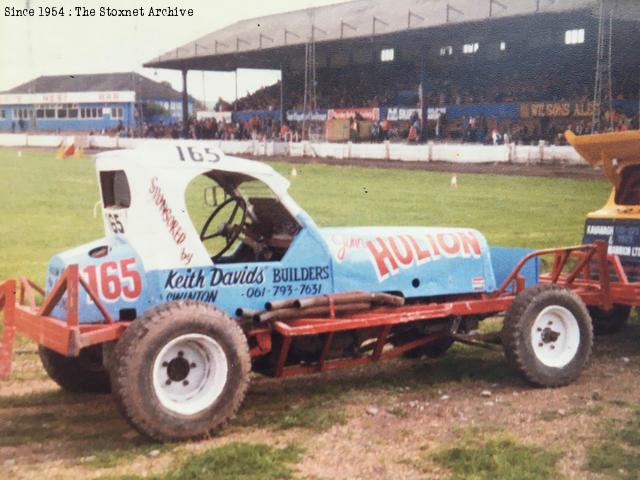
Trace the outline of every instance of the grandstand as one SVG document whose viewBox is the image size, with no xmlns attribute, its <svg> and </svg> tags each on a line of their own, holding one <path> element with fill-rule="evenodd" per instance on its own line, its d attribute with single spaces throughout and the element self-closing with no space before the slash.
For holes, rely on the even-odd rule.
<svg viewBox="0 0 640 480">
<path fill-rule="evenodd" d="M 554 140 L 565 127 L 587 132 L 590 126 L 597 44 L 599 0 L 359 0 L 245 20 L 209 34 L 148 62 L 147 67 L 177 69 L 183 72 L 185 99 L 187 71 L 194 70 L 231 71 L 240 68 L 280 69 L 282 81 L 235 103 L 234 122 L 260 118 L 256 124 L 275 132 L 281 119 L 306 122 L 312 109 L 317 121 L 347 121 L 354 116 L 366 124 L 360 138 L 377 137 L 375 123 L 389 118 L 401 138 L 411 130 L 410 118 L 431 119 L 423 135 L 484 141 L 495 128 L 521 141 Z M 640 68 L 640 4 L 630 0 L 606 0 L 614 8 L 612 76 L 616 111 L 607 113 L 615 116 L 619 128 L 637 127 Z"/>
</svg>

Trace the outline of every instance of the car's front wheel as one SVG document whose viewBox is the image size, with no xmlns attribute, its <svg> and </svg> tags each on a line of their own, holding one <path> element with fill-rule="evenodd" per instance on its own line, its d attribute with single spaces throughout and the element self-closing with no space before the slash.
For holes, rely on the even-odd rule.
<svg viewBox="0 0 640 480">
<path fill-rule="evenodd" d="M 506 311 L 502 335 L 502 341 L 507 361 L 528 381 L 536 386 L 551 387 L 567 385 L 577 379 L 586 365 L 590 355 L 593 339 L 591 319 L 586 307 L 580 297 L 570 290 L 554 285 L 537 285 L 520 293 Z"/>
<path fill-rule="evenodd" d="M 115 348 L 112 375 L 113 390 L 122 413 L 132 426 L 144 435 L 158 441 L 176 441 L 204 437 L 219 429 L 234 416 L 243 401 L 249 383 L 250 359 L 246 337 L 236 323 L 223 312 L 211 306 L 191 301 L 171 302 L 156 308 L 130 324 Z"/>
</svg>

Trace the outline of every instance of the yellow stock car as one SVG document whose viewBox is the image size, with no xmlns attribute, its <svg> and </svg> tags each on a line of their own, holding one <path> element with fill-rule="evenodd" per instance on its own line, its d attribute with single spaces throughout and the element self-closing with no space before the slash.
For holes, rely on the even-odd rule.
<svg viewBox="0 0 640 480">
<path fill-rule="evenodd" d="M 611 194 L 605 205 L 599 210 L 589 213 L 586 218 L 583 243 L 591 243 L 600 239 L 608 241 L 608 253 L 618 255 L 630 282 L 640 282 L 640 130 L 578 136 L 570 132 L 565 133 L 567 140 L 584 159 L 592 165 L 600 167 L 613 186 Z M 596 333 L 604 334 L 617 332 L 626 323 L 631 311 L 631 307 L 617 304 L 612 310 L 606 311 L 596 308 L 590 309 Z"/>
</svg>

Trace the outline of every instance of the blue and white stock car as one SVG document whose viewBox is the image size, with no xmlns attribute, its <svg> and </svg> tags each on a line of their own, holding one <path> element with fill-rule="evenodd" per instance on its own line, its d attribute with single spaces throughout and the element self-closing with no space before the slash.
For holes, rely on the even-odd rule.
<svg viewBox="0 0 640 480">
<path fill-rule="evenodd" d="M 80 342 L 81 350 L 71 353 L 40 345 L 41 358 L 49 375 L 65 389 L 77 391 L 112 391 L 128 421 L 143 434 L 161 441 L 205 437 L 233 417 L 245 396 L 251 371 L 280 376 L 319 372 L 343 366 L 358 365 L 400 355 L 414 357 L 442 355 L 455 340 L 489 347 L 504 346 L 508 361 L 532 383 L 543 386 L 563 385 L 576 379 L 587 361 L 592 343 L 591 322 L 583 301 L 570 290 L 556 285 L 538 285 L 538 261 L 519 264 L 530 250 L 490 248 L 482 234 L 473 229 L 416 227 L 321 228 L 287 193 L 289 182 L 266 164 L 228 156 L 202 142 L 156 140 L 134 149 L 99 153 L 96 162 L 104 215 L 105 237 L 54 256 L 48 265 L 46 294 L 55 297 L 55 285 L 67 269 L 74 265 L 87 289 L 80 289 L 77 305 L 80 332 L 93 332 L 91 344 Z M 477 322 L 507 310 L 504 331 L 496 335 L 476 335 Z M 104 322 L 104 312 L 123 327 L 117 339 L 99 341 L 96 328 Z M 50 317 L 65 319 L 69 306 L 64 296 L 51 311 Z"/>
</svg>

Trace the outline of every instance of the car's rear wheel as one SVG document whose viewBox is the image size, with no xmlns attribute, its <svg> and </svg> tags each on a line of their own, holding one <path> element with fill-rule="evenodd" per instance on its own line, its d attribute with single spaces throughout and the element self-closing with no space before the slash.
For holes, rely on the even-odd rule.
<svg viewBox="0 0 640 480">
<path fill-rule="evenodd" d="M 447 324 L 442 326 L 442 332 L 444 335 L 440 338 L 429 343 L 406 351 L 402 354 L 405 358 L 412 359 L 418 359 L 423 357 L 436 358 L 443 357 L 453 344 L 454 340 L 448 334 L 450 328 Z M 392 345 L 399 346 L 424 337 L 428 334 L 422 329 L 417 326 L 412 327 L 404 327 L 395 331 L 391 341 Z M 428 332 L 432 334 L 437 332 Z"/>
<path fill-rule="evenodd" d="M 78 357 L 67 357 L 40 345 L 38 352 L 41 362 L 48 376 L 62 388 L 70 392 L 79 393 L 109 393 L 111 388 L 109 375 L 102 363 L 102 355 L 101 346 L 99 345 L 82 349 Z"/>
<path fill-rule="evenodd" d="M 532 384 L 545 387 L 553 387 L 566 385 L 576 380 L 583 370 L 590 356 L 593 338 L 591 319 L 584 303 L 574 292 L 556 285 L 537 285 L 520 293 L 506 311 L 502 335 L 502 340 L 506 358 L 510 365 Z"/>
<path fill-rule="evenodd" d="M 206 437 L 220 428 L 233 417 L 243 401 L 248 385 L 251 365 L 246 337 L 236 323 L 223 312 L 211 306 L 191 301 L 179 301 L 155 308 L 131 324 L 118 342 L 114 354 L 112 376 L 113 391 L 121 411 L 130 424 L 144 435 L 158 441 L 175 441 Z"/>
<path fill-rule="evenodd" d="M 609 310 L 604 310 L 598 307 L 589 307 L 589 312 L 593 321 L 594 334 L 599 335 L 607 335 L 616 333 L 624 327 L 630 316 L 631 310 L 630 306 L 616 304 Z"/>
<path fill-rule="evenodd" d="M 451 337 L 445 337 L 422 346 L 405 352 L 404 353 L 405 358 L 414 359 L 422 358 L 424 356 L 431 358 L 438 358 L 444 356 L 449 349 L 453 345 L 454 341 Z"/>
</svg>

